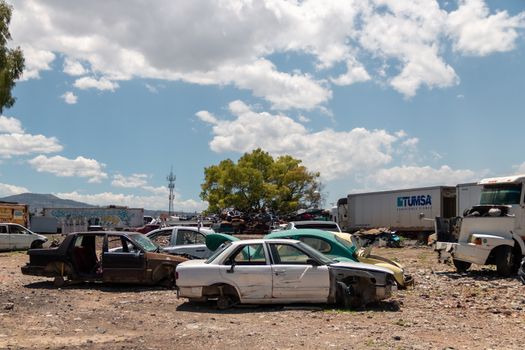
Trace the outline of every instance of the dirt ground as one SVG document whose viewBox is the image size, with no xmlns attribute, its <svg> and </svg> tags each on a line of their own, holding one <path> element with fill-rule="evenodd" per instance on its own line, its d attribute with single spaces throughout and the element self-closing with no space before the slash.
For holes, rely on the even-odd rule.
<svg viewBox="0 0 525 350">
<path fill-rule="evenodd" d="M 522 349 L 525 330 L 525 287 L 515 278 L 499 278 L 493 269 L 477 267 L 465 274 L 457 274 L 451 266 L 438 263 L 434 252 L 428 247 L 407 247 L 399 249 L 374 248 L 374 253 L 398 259 L 417 280 L 414 288 L 397 291 L 390 300 L 358 310 L 344 310 L 322 305 L 240 307 L 225 311 L 216 310 L 212 305 L 188 304 L 185 299 L 178 300 L 175 291 L 154 287 L 125 286 L 94 284 L 78 284 L 59 289 L 55 288 L 49 279 L 22 275 L 19 268 L 28 261 L 25 252 L 0 253 L 0 349 L 32 348 L 37 349 L 185 349 L 297 349 Z"/>
</svg>

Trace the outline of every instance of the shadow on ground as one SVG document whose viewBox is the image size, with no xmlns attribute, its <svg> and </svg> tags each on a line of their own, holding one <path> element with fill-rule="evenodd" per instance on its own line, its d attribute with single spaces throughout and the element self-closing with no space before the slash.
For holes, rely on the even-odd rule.
<svg viewBox="0 0 525 350">
<path fill-rule="evenodd" d="M 23 287 L 30 289 L 34 289 L 55 290 L 60 289 L 83 290 L 94 290 L 106 292 L 122 293 L 152 291 L 171 291 L 176 294 L 175 290 L 160 286 L 149 286 L 130 284 L 103 283 L 83 282 L 69 282 L 64 286 L 59 288 L 55 286 L 52 281 L 41 281 L 27 284 Z"/>
<path fill-rule="evenodd" d="M 367 312 L 371 311 L 378 312 L 396 312 L 400 311 L 400 304 L 396 301 L 383 301 L 367 305 L 368 306 L 352 309 L 345 309 L 333 305 L 319 304 L 302 304 L 280 305 L 253 305 L 249 304 L 241 305 L 236 305 L 229 309 L 224 310 L 218 309 L 214 301 L 209 301 L 207 302 L 186 302 L 180 305 L 176 309 L 179 311 L 216 314 L 233 314 L 256 313 L 286 311 L 294 310 L 318 312 L 320 311 L 331 312 Z"/>
<path fill-rule="evenodd" d="M 480 270 L 474 270 L 461 273 L 451 271 L 435 272 L 436 275 L 445 276 L 451 279 L 472 279 L 478 281 L 490 281 L 512 280 L 518 278 L 517 274 L 510 277 L 505 277 L 498 275 L 497 271 L 493 270 L 485 269 Z"/>
</svg>

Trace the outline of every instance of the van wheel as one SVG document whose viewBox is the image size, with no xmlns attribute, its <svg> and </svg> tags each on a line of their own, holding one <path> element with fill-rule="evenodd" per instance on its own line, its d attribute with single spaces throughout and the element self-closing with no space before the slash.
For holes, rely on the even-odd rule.
<svg viewBox="0 0 525 350">
<path fill-rule="evenodd" d="M 454 259 L 453 262 L 454 265 L 458 273 L 463 273 L 467 271 L 471 266 L 471 263 Z"/>
<path fill-rule="evenodd" d="M 499 247 L 495 254 L 497 270 L 498 274 L 505 277 L 511 276 L 513 274 L 517 271 L 516 266 L 516 257 L 511 246 L 504 245 L 504 246 Z"/>
</svg>

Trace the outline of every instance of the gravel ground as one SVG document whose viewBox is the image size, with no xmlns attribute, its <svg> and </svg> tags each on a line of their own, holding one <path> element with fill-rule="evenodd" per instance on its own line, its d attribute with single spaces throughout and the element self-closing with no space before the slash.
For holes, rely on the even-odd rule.
<svg viewBox="0 0 525 350">
<path fill-rule="evenodd" d="M 70 348 L 93 349 L 211 349 L 293 349 L 297 348 L 348 349 L 522 349 L 525 330 L 525 287 L 515 278 L 499 278 L 493 269 L 477 267 L 465 274 L 457 274 L 451 266 L 437 263 L 436 254 L 426 247 L 408 247 L 400 249 L 374 248 L 374 254 L 395 258 L 403 263 L 416 280 L 415 288 L 397 291 L 390 300 L 358 310 L 343 310 L 321 305 L 239 307 L 225 311 L 216 310 L 212 305 L 187 303 L 185 299 L 178 300 L 175 291 L 159 288 L 94 284 L 78 284 L 59 289 L 54 287 L 49 279 L 22 275 L 19 268 L 28 261 L 25 252 L 0 253 L 0 349 L 61 349 Z"/>
</svg>

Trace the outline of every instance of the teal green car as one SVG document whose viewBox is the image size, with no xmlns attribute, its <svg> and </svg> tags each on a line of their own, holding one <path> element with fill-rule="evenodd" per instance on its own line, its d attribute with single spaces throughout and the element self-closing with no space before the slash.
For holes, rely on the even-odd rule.
<svg viewBox="0 0 525 350">
<path fill-rule="evenodd" d="M 402 289 L 413 284 L 413 278 L 404 273 L 404 267 L 398 263 L 380 256 L 370 255 L 370 248 L 362 248 L 357 250 L 356 246 L 352 244 L 351 235 L 347 233 L 325 231 L 316 229 L 296 229 L 274 232 L 267 235 L 263 238 L 270 239 L 293 239 L 301 241 L 333 259 L 341 262 L 350 261 L 373 264 L 374 265 L 384 267 L 392 271 L 396 280 L 398 287 Z"/>
<path fill-rule="evenodd" d="M 291 230 L 288 230 L 273 232 L 263 237 L 266 239 L 295 239 L 303 242 L 334 260 L 341 261 L 350 261 L 359 262 L 356 252 L 356 247 L 349 242 L 339 237 L 332 232 L 316 229 L 295 229 Z"/>
</svg>

